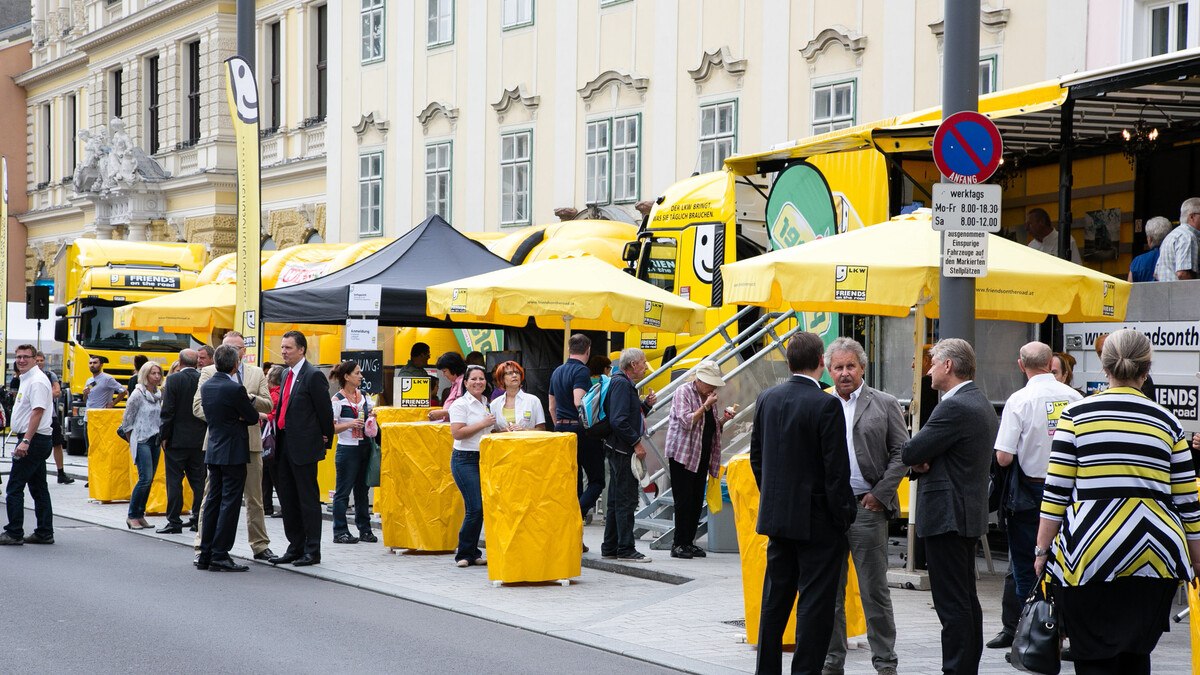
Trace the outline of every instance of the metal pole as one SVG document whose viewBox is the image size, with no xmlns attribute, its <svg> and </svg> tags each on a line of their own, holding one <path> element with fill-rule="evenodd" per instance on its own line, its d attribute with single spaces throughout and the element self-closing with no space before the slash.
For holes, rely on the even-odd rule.
<svg viewBox="0 0 1200 675">
<path fill-rule="evenodd" d="M 253 72 L 256 68 L 256 61 L 255 22 L 256 4 L 255 0 L 237 0 L 236 4 L 237 48 L 237 55 L 245 59 Z"/>
<path fill-rule="evenodd" d="M 943 102 L 943 118 L 960 111 L 977 111 L 978 104 L 980 0 L 944 0 Z M 940 279 L 940 337 L 962 338 L 973 344 L 975 340 L 975 280 L 971 278 L 949 278 L 943 275 Z"/>
<path fill-rule="evenodd" d="M 1058 256 L 1063 259 L 1070 260 L 1071 229 L 1073 218 L 1071 207 L 1073 184 L 1073 118 L 1074 100 L 1068 98 L 1063 104 L 1060 110 L 1060 142 L 1061 146 L 1059 167 L 1060 171 L 1059 190 Z M 1054 350 L 1061 351 L 1064 345 L 1062 322 L 1052 315 L 1048 320 L 1051 326 L 1050 343 Z"/>
</svg>

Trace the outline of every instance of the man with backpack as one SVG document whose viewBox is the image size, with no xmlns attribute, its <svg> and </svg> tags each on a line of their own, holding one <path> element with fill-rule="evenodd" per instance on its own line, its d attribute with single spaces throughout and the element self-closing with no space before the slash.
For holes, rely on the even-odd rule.
<svg viewBox="0 0 1200 675">
<path fill-rule="evenodd" d="M 583 489 L 581 480 L 576 481 L 582 517 L 586 519 L 596 504 L 605 486 L 603 446 L 600 439 L 588 434 L 581 423 L 579 407 L 592 385 L 587 364 L 590 356 L 591 341 L 586 335 L 577 333 L 571 336 L 568 342 L 569 357 L 565 363 L 554 370 L 550 380 L 548 403 L 554 431 L 576 433 L 578 465 L 581 473 L 587 476 L 587 488 Z M 584 552 L 589 551 L 585 544 Z"/>
<path fill-rule="evenodd" d="M 626 562 L 649 563 L 652 559 L 636 550 L 633 533 L 638 484 L 631 465 L 633 454 L 642 459 L 646 453 L 641 440 L 645 432 L 644 413 L 648 411 L 657 399 L 652 391 L 644 401 L 639 398 L 636 383 L 646 372 L 647 364 L 644 352 L 636 347 L 623 350 L 618 361 L 618 372 L 612 376 L 604 405 L 611 432 L 604 442 L 612 480 L 608 495 L 604 538 L 601 552 L 603 558 L 614 558 Z"/>
</svg>

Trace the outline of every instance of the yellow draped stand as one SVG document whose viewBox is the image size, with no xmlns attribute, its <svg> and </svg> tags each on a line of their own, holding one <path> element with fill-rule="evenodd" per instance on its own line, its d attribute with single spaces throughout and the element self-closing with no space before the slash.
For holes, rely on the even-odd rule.
<svg viewBox="0 0 1200 675">
<path fill-rule="evenodd" d="M 419 422 L 428 421 L 428 413 L 432 408 L 405 408 L 382 406 L 375 409 L 376 424 L 382 425 L 392 423 Z M 373 512 L 381 515 L 386 504 L 386 497 L 388 493 L 380 488 L 375 488 L 373 497 Z M 384 440 L 382 432 L 376 440 L 380 445 L 382 454 Z"/>
<path fill-rule="evenodd" d="M 727 482 L 734 512 L 741 561 L 747 643 L 758 644 L 760 617 L 768 538 L 756 532 L 756 526 L 760 496 L 747 455 L 740 455 L 731 459 L 726 468 Z M 857 636 L 866 632 L 865 616 L 862 608 L 857 579 L 852 560 L 850 559 L 845 594 L 847 636 Z M 782 639 L 785 645 L 795 645 L 795 613 L 794 607 Z"/>
<path fill-rule="evenodd" d="M 381 479 L 375 502 L 381 515 L 384 545 L 390 548 L 400 548 L 424 551 L 450 551 L 456 548 L 459 529 L 464 515 L 463 501 L 451 475 L 450 462 L 453 441 L 449 424 L 427 422 L 381 423 Z"/>
<path fill-rule="evenodd" d="M 102 502 L 128 501 L 138 480 L 138 475 L 132 459 L 128 442 L 121 440 L 116 433 L 125 412 L 121 409 L 93 409 L 88 412 L 88 489 L 90 498 Z M 159 460 L 146 506 L 146 514 L 158 515 L 166 513 L 165 462 L 160 449 Z M 184 512 L 191 512 L 193 497 L 189 485 L 184 480 Z"/>
<path fill-rule="evenodd" d="M 489 578 L 495 586 L 503 583 L 557 581 L 568 586 L 568 579 L 581 575 L 582 537 L 582 520 L 576 495 L 577 469 L 576 438 L 575 434 L 529 431 L 488 434 L 481 441 L 480 469 Z"/>
</svg>

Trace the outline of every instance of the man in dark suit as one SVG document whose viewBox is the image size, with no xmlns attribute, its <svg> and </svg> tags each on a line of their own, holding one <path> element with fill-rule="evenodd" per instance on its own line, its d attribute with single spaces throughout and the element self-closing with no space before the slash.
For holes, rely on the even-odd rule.
<svg viewBox="0 0 1200 675">
<path fill-rule="evenodd" d="M 824 372 L 822 339 L 813 333 L 798 333 L 788 342 L 786 354 L 792 378 L 758 396 L 750 447 L 750 463 L 761 494 L 756 532 L 769 537 L 761 614 L 757 667 L 759 673 L 778 673 L 781 669 L 783 635 L 792 606 L 796 599 L 796 647 L 791 666 L 792 673 L 820 673 L 831 637 L 839 575 L 848 553 L 847 530 L 856 517 L 856 503 L 850 488 L 849 465 L 844 416 L 837 399 L 825 393 L 817 380 Z"/>
<path fill-rule="evenodd" d="M 195 532 L 198 513 L 202 504 L 206 474 L 202 442 L 207 424 L 194 416 L 191 403 L 198 388 L 199 373 L 197 369 L 198 353 L 192 349 L 184 349 L 179 354 L 180 370 L 168 377 L 164 386 L 160 433 L 166 462 L 165 483 L 167 498 L 167 524 L 157 530 L 159 534 L 181 533 L 184 526 L 180 517 L 183 505 L 183 480 L 186 476 L 193 495 L 192 517 L 188 527 Z"/>
<path fill-rule="evenodd" d="M 916 536 L 924 538 L 932 597 L 942 628 L 941 637 L 944 674 L 977 674 L 983 649 L 981 609 L 976 592 L 975 553 L 978 539 L 987 533 L 989 468 L 999 423 L 992 404 L 973 381 L 976 365 L 975 352 L 967 341 L 949 337 L 933 345 L 929 373 L 934 388 L 943 394 L 925 426 L 905 445 L 901 457 L 919 479 L 917 491 Z"/>
<path fill-rule="evenodd" d="M 307 343 L 304 335 L 298 331 L 288 331 L 282 337 L 280 350 L 286 369 L 280 391 L 280 403 L 274 414 L 277 429 L 276 448 L 276 488 L 283 511 L 285 534 L 290 544 L 284 554 L 270 559 L 271 564 L 291 563 L 297 566 L 320 564 L 320 542 L 322 523 L 319 487 L 317 477 L 317 463 L 324 458 L 330 439 L 335 435 L 328 382 L 324 375 L 306 360 Z"/>
<path fill-rule="evenodd" d="M 223 345 L 215 351 L 214 359 L 218 372 L 202 388 L 203 407 L 208 426 L 208 445 L 205 457 L 209 473 L 203 508 L 204 512 L 200 554 L 195 564 L 199 570 L 247 572 L 248 567 L 234 562 L 229 555 L 236 533 L 246 476 L 246 465 L 250 461 L 247 425 L 256 423 L 258 415 L 245 389 L 230 376 L 237 371 L 239 360 L 238 351 L 231 346 Z"/>
</svg>

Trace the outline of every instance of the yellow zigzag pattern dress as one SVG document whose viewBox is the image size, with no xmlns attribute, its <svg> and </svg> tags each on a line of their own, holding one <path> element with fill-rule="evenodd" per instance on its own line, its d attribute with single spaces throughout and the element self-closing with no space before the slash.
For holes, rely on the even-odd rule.
<svg viewBox="0 0 1200 675">
<path fill-rule="evenodd" d="M 1073 403 L 1063 411 L 1054 437 L 1041 511 L 1042 518 L 1063 522 L 1054 544 L 1050 571 L 1062 585 L 1075 586 L 1130 576 L 1190 580 L 1192 573 L 1185 539 L 1200 539 L 1200 510 L 1189 440 L 1176 418 L 1134 388 L 1116 387 Z"/>
</svg>

